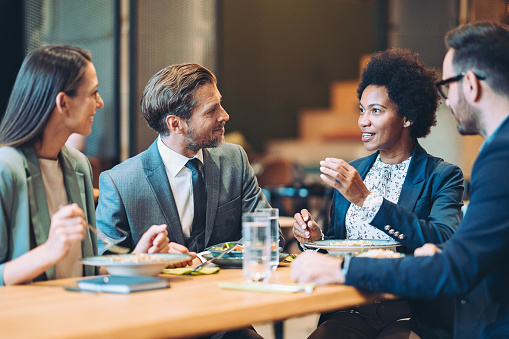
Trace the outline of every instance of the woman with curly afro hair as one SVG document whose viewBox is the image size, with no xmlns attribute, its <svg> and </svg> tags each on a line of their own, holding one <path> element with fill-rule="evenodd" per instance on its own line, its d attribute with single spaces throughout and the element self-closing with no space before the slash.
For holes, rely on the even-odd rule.
<svg viewBox="0 0 509 339">
<path fill-rule="evenodd" d="M 294 235 L 301 244 L 322 239 L 380 239 L 392 243 L 397 242 L 401 244 L 398 251 L 410 254 L 417 248 L 427 243 L 443 243 L 452 236 L 460 222 L 463 190 L 463 175 L 459 168 L 427 153 L 419 144 L 418 139 L 429 135 L 432 126 L 436 125 L 436 111 L 440 98 L 435 86 L 436 74 L 419 61 L 418 55 L 408 50 L 391 49 L 373 55 L 363 71 L 361 80 L 357 90 L 360 103 L 360 112 L 358 123 L 365 148 L 374 154 L 348 163 L 342 159 L 328 158 L 320 162 L 321 178 L 325 183 L 335 188 L 331 211 L 330 227 L 325 237 L 308 211 L 303 210 L 295 215 Z M 318 327 L 310 338 L 407 338 L 427 335 L 431 329 L 440 327 L 440 317 L 435 313 L 445 305 L 436 305 L 399 300 L 380 302 L 322 316 Z M 349 269 L 346 261 L 344 270 Z"/>
</svg>

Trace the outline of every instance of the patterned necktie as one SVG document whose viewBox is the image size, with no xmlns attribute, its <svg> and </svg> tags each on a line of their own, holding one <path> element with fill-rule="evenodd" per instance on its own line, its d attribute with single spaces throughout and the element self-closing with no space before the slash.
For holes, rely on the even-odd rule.
<svg viewBox="0 0 509 339">
<path fill-rule="evenodd" d="M 192 171 L 192 184 L 193 190 L 194 212 L 190 243 L 191 243 L 193 248 L 188 248 L 192 251 L 201 251 L 204 246 L 204 234 L 206 217 L 206 190 L 204 178 L 201 169 L 203 165 L 200 160 L 196 158 L 192 158 L 187 162 L 186 167 Z M 197 239 L 194 242 L 193 239 Z"/>
</svg>

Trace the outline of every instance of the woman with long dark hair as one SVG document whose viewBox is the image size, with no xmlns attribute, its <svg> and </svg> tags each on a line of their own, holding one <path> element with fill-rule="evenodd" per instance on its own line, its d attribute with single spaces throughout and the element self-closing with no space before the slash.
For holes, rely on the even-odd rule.
<svg viewBox="0 0 509 339">
<path fill-rule="evenodd" d="M 86 157 L 77 150 L 64 145 L 71 133 L 86 135 L 90 134 L 96 110 L 102 108 L 104 104 L 98 92 L 98 79 L 88 51 L 73 46 L 43 46 L 33 51 L 25 58 L 14 85 L 6 111 L 0 126 L 0 286 L 23 283 L 31 281 L 91 275 L 97 272 L 93 267 L 80 265 L 79 258 L 97 254 L 97 238 L 87 230 L 87 224 L 95 225 L 95 216 L 91 167 Z M 137 252 L 151 252 L 168 251 L 167 229 L 161 225 L 160 229 L 153 228 L 136 248 Z"/>
</svg>

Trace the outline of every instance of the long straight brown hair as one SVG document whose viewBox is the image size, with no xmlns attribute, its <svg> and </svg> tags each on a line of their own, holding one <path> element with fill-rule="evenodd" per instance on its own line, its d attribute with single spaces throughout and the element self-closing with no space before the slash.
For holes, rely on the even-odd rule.
<svg viewBox="0 0 509 339">
<path fill-rule="evenodd" d="M 5 114 L 0 125 L 0 146 L 11 146 L 16 147 L 39 140 L 50 117 L 55 107 L 58 93 L 63 92 L 70 96 L 74 96 L 81 83 L 87 66 L 91 59 L 90 53 L 82 48 L 63 45 L 50 45 L 40 47 L 32 51 L 25 59 L 18 74 L 11 93 Z"/>
</svg>

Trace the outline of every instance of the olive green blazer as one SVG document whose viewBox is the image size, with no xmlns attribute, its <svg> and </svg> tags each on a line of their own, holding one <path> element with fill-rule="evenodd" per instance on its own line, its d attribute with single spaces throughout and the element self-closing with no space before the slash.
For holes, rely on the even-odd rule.
<svg viewBox="0 0 509 339">
<path fill-rule="evenodd" d="M 30 146 L 24 146 L 19 148 L 7 147 L 0 147 L 0 286 L 4 286 L 3 273 L 5 264 L 34 248 L 46 242 L 49 233 L 50 219 L 39 162 L 34 149 Z M 92 177 L 92 170 L 87 158 L 77 150 L 64 146 L 59 154 L 66 189 L 70 202 L 77 203 L 83 210 L 89 223 L 95 226 L 95 208 L 93 196 Z M 97 238 L 88 231 L 82 245 L 82 257 L 97 255 Z M 55 267 L 52 267 L 35 280 L 48 280 L 55 279 Z M 92 275 L 96 273 L 96 268 L 89 266 L 84 266 L 83 275 Z"/>
</svg>

